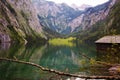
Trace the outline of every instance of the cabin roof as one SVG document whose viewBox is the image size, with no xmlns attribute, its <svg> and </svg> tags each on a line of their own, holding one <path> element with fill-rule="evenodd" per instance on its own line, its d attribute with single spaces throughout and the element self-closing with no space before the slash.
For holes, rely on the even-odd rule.
<svg viewBox="0 0 120 80">
<path fill-rule="evenodd" d="M 115 35 L 113 36 L 105 36 L 94 42 L 97 43 L 120 43 L 120 35 Z"/>
</svg>

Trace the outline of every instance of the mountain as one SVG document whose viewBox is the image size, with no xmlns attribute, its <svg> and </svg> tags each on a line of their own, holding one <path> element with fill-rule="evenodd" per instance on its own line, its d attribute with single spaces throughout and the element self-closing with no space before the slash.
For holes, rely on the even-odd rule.
<svg viewBox="0 0 120 80">
<path fill-rule="evenodd" d="M 95 7 L 91 7 L 87 8 L 86 9 L 81 11 L 82 10 L 75 9 L 71 7 L 64 3 L 60 4 L 55 4 L 54 2 L 42 0 L 14 0 L 16 1 L 10 0 L 0 0 L 0 42 L 27 42 L 37 42 L 34 40 L 40 40 L 40 42 L 43 42 L 48 38 L 55 37 L 64 37 L 66 34 L 72 36 L 70 35 L 75 36 L 78 38 L 83 38 L 81 39 L 86 40 L 88 39 L 83 36 L 94 37 L 99 35 L 103 32 L 100 31 L 103 30 L 105 34 L 108 34 L 113 33 L 109 31 L 113 28 L 119 30 L 118 26 L 119 24 L 120 23 L 115 23 L 119 21 L 119 19 L 115 20 L 114 18 L 118 18 L 117 12 L 113 11 L 119 9 L 119 6 L 118 6 L 112 11 L 111 11 L 116 0 L 110 0 L 107 2 L 103 4 L 99 5 Z M 107 18 L 108 14 L 110 15 L 109 18 Z M 118 2 L 120 0 L 116 1 Z M 116 32 L 119 33 L 119 31 Z M 105 25 L 106 23 L 106 27 Z M 111 26 L 112 24 L 112 28 Z"/>
<path fill-rule="evenodd" d="M 37 16 L 37 12 L 36 14 L 35 9 L 33 5 L 30 0 L 0 0 L 0 42 L 26 42 L 26 41 L 28 42 L 33 41 L 37 39 L 41 40 L 45 40 L 45 37 L 42 30 L 42 26 L 40 25 L 39 20 Z"/>
<path fill-rule="evenodd" d="M 68 24 L 70 22 L 74 19 L 78 17 L 80 14 L 81 16 L 81 11 L 74 9 L 66 4 L 65 3 L 59 4 L 53 3 L 55 2 L 40 0 L 33 0 L 33 3 L 36 8 L 38 14 L 39 20 L 40 18 L 40 23 L 44 26 L 52 30 L 62 34 L 67 34 L 71 32 L 71 29 Z"/>
<path fill-rule="evenodd" d="M 51 1 L 39 0 L 33 0 L 33 3 L 37 11 L 39 19 L 41 24 L 48 29 L 56 32 L 62 34 L 66 34 L 66 35 L 76 32 L 82 31 L 88 28 L 92 27 L 92 25 L 93 25 L 99 21 L 104 20 L 108 14 L 110 9 L 113 5 L 114 4 L 114 0 L 110 0 L 107 2 L 103 4 L 99 5 L 95 7 L 92 7 L 88 5 L 83 5 L 80 7 L 78 7 L 78 9 L 71 7 L 64 3 L 60 4 L 57 4 Z M 82 8 L 82 10 L 79 9 Z M 86 10 L 83 10 L 84 9 Z"/>
<path fill-rule="evenodd" d="M 95 7 L 88 8 L 82 15 L 78 17 L 77 22 L 82 16 L 82 19 L 78 25 L 78 27 L 76 28 L 76 32 L 77 31 L 83 30 L 82 31 L 86 29 L 90 28 L 99 21 L 104 20 L 107 16 L 110 10 L 114 4 L 116 0 L 109 0 L 109 1 L 103 4 L 99 5 Z M 75 24 L 76 23 L 76 19 L 72 21 L 74 22 L 73 23 Z M 71 27 L 76 27 L 75 25 Z"/>
<path fill-rule="evenodd" d="M 72 34 L 72 36 L 76 36 L 78 39 L 79 40 L 84 41 L 88 41 L 92 42 L 91 41 L 93 42 L 102 37 L 108 35 L 116 35 L 114 34 L 119 35 L 120 33 L 120 22 L 119 24 L 120 20 L 119 14 L 120 12 L 120 0 L 111 0 L 112 2 L 110 6 L 108 7 L 110 8 L 108 12 L 107 13 L 108 15 L 104 18 L 103 16 L 103 19 L 97 22 L 90 27 L 90 25 L 88 28 L 88 26 L 75 33 Z M 98 17 L 94 20 L 98 20 L 96 19 L 100 17 Z M 106 14 L 105 12 L 102 14 Z M 99 7 L 101 7 L 100 5 Z M 91 16 L 90 14 L 89 16 Z M 92 18 L 91 19 L 92 21 Z"/>
</svg>

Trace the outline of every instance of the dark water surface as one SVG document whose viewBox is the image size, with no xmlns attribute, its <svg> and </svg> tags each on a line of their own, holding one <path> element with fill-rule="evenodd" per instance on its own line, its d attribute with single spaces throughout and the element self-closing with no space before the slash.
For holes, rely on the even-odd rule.
<svg viewBox="0 0 120 80">
<path fill-rule="evenodd" d="M 56 45 L 58 46 L 47 44 L 43 45 L 39 44 L 35 45 L 27 45 L 9 44 L 5 43 L 7 44 L 1 44 L 0 49 L 0 57 L 5 58 L 22 60 L 23 61 L 32 62 L 40 65 L 46 68 L 54 69 L 60 71 L 72 73 L 80 75 L 108 75 L 108 73 L 107 69 L 106 69 L 101 66 L 93 66 L 91 65 L 91 61 L 87 58 L 98 59 L 100 58 L 100 55 L 97 55 L 96 50 L 96 48 L 94 44 L 74 44 L 74 46 L 62 45 L 60 46 Z M 29 65 L 14 63 L 8 62 L 4 62 L 0 61 L 0 80 L 79 80 L 81 79 L 69 78 L 64 76 L 60 76 L 52 73 L 46 72 L 43 71 L 35 67 Z"/>
</svg>

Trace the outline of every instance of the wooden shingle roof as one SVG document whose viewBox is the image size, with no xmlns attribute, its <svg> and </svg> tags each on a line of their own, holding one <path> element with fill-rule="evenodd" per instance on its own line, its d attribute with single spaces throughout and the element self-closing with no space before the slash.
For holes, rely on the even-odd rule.
<svg viewBox="0 0 120 80">
<path fill-rule="evenodd" d="M 94 42 L 97 43 L 120 43 L 120 35 L 115 35 L 113 36 L 105 36 Z"/>
</svg>

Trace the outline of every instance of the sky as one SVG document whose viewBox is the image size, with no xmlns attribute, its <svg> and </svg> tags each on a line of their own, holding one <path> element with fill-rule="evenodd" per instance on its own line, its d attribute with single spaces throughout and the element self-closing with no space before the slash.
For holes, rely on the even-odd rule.
<svg viewBox="0 0 120 80">
<path fill-rule="evenodd" d="M 56 3 L 65 3 L 69 5 L 74 4 L 77 6 L 81 6 L 83 4 L 87 4 L 93 6 L 95 6 L 106 2 L 110 0 L 46 0 L 48 1 L 52 1 Z"/>
</svg>

